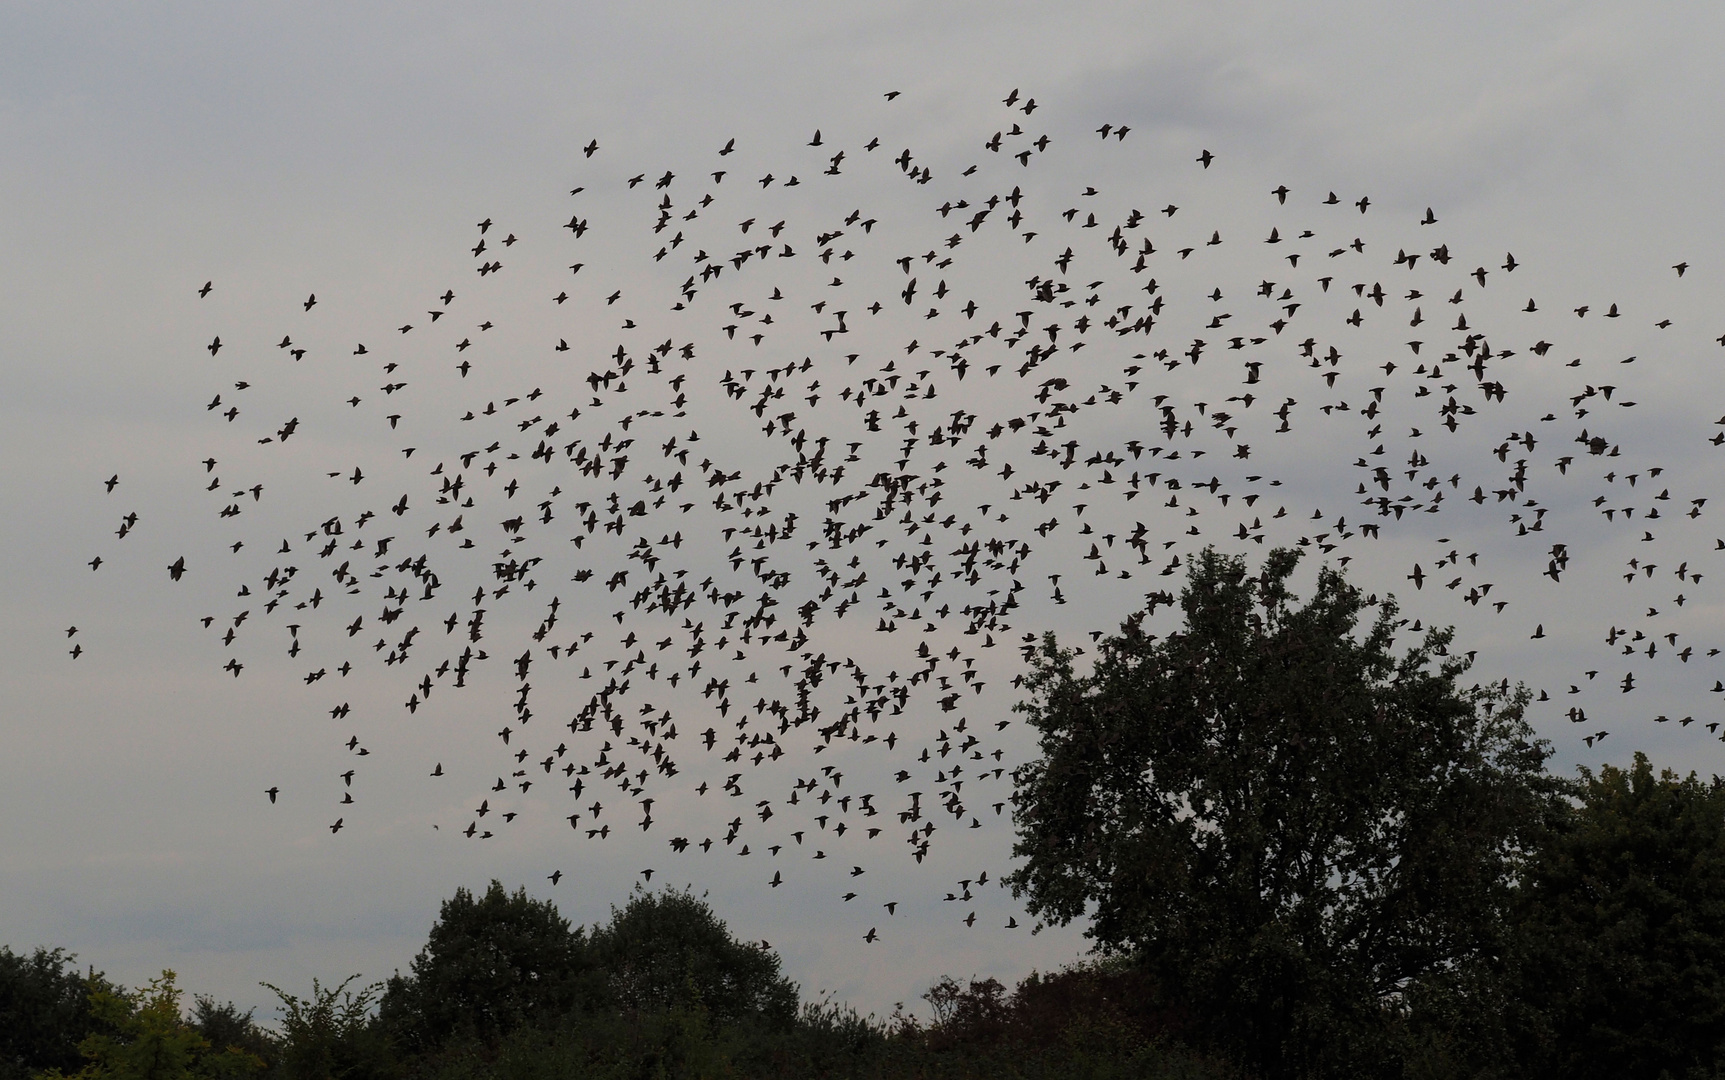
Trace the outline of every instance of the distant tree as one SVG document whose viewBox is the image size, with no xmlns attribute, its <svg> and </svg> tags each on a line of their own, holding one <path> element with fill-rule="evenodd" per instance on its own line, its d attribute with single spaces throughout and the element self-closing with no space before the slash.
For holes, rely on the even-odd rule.
<svg viewBox="0 0 1725 1080">
<path fill-rule="evenodd" d="M 1574 1079 L 1725 1074 L 1725 778 L 1705 782 L 1667 770 L 1656 775 L 1646 755 L 1637 753 L 1629 769 L 1606 765 L 1596 774 L 1583 768 L 1580 804 L 1527 870 L 1518 913 L 1524 945 L 1511 996 L 1521 1005 L 1523 1064 Z"/>
<path fill-rule="evenodd" d="M 86 1064 L 70 1077 L 74 1080 L 237 1080 L 264 1067 L 261 1059 L 236 1048 L 214 1048 L 180 1013 L 180 994 L 173 971 L 167 971 L 140 990 L 129 992 L 109 986 L 99 986 L 90 993 L 91 1014 L 107 1029 L 86 1036 L 78 1046 Z M 44 1080 L 67 1080 L 68 1075 L 57 1068 L 38 1074 Z"/>
<path fill-rule="evenodd" d="M 272 1034 L 258 1025 L 254 1019 L 254 1009 L 242 1011 L 230 1001 L 222 1003 L 207 995 L 195 995 L 190 1024 L 216 1049 L 234 1048 L 257 1057 L 267 1065 L 275 1061 L 279 1048 L 278 1042 Z"/>
<path fill-rule="evenodd" d="M 765 947 L 737 941 L 705 901 L 686 891 L 668 889 L 660 893 L 637 892 L 622 910 L 614 909 L 610 924 L 594 930 L 590 939 L 593 957 L 603 968 L 618 1002 L 627 1009 L 646 1010 L 698 1005 L 719 1021 L 752 1018 L 787 1024 L 797 1016 L 798 987 L 780 974 L 780 958 Z"/>
<path fill-rule="evenodd" d="M 92 970 L 83 974 L 76 968 L 74 956 L 61 949 L 38 948 L 26 956 L 0 946 L 0 1080 L 23 1080 L 36 1072 L 50 1069 L 75 1070 L 81 1065 L 77 1045 L 100 1026 L 90 1010 L 91 990 L 107 985 L 102 976 Z"/>
<path fill-rule="evenodd" d="M 1549 751 L 1523 721 L 1526 691 L 1456 685 L 1467 664 L 1447 654 L 1451 633 L 1433 631 L 1399 659 L 1391 654 L 1400 623 L 1393 600 L 1379 603 L 1373 624 L 1356 635 L 1361 613 L 1374 605 L 1333 570 L 1320 570 L 1313 599 L 1299 606 L 1287 586 L 1299 554 L 1277 549 L 1254 577 L 1242 560 L 1207 551 L 1192 563 L 1180 602 L 1186 625 L 1162 641 L 1143 631 L 1141 614 L 1103 642 L 1092 674 L 1075 673 L 1072 654 L 1047 636 L 1033 666 L 1023 710 L 1041 735 L 1041 757 L 1015 772 L 1019 868 L 1007 880 L 1033 913 L 1056 924 L 1092 916 L 1089 934 L 1101 949 L 1135 956 L 1167 997 L 1205 1025 L 1210 1036 L 1266 1078 L 1360 1074 L 1392 1066 L 1391 1023 L 1416 981 L 1494 947 L 1515 870 L 1546 823 L 1561 810 L 1561 783 L 1542 772 Z"/>
<path fill-rule="evenodd" d="M 490 1039 L 535 1020 L 560 1015 L 590 995 L 595 982 L 584 933 L 559 915 L 553 903 L 530 899 L 523 888 L 509 895 L 495 879 L 480 898 L 461 887 L 442 906 L 426 945 L 412 962 L 410 975 L 389 978 L 380 1003 L 380 1023 L 407 1049 L 420 1052 L 436 1049 L 458 1035 Z"/>
</svg>

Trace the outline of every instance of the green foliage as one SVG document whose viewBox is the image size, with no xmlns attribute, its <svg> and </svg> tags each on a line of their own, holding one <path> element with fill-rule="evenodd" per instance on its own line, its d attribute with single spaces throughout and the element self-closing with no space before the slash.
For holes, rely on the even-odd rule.
<svg viewBox="0 0 1725 1080">
<path fill-rule="evenodd" d="M 780 975 L 780 959 L 768 949 L 736 941 L 708 904 L 688 892 L 668 889 L 661 893 L 636 892 L 622 910 L 613 909 L 612 922 L 591 934 L 592 958 L 605 970 L 618 1003 L 633 1011 L 696 1007 L 722 1022 L 750 1018 L 788 1023 L 797 1013 L 797 987 Z"/>
<path fill-rule="evenodd" d="M 541 1016 L 557 1016 L 592 998 L 597 991 L 584 933 L 571 927 L 550 901 L 533 901 L 522 888 L 509 895 L 495 879 L 478 899 L 462 887 L 442 907 L 424 948 L 411 963 L 411 976 L 390 978 L 380 1004 L 382 1023 L 405 1047 L 423 1051 L 434 1049 L 459 1036 L 492 1039 Z"/>
<path fill-rule="evenodd" d="M 277 1069 L 287 1080 L 368 1080 L 390 1074 L 393 1059 L 387 1041 L 370 1014 L 382 990 L 382 983 L 363 987 L 356 993 L 346 989 L 361 976 L 355 975 L 332 987 L 325 987 L 313 978 L 311 997 L 302 999 L 266 982 L 259 984 L 275 993 L 281 1002 L 282 1024 Z"/>
<path fill-rule="evenodd" d="M 1207 551 L 1195 562 L 1181 600 L 1186 627 L 1159 642 L 1134 618 L 1103 644 L 1092 675 L 1078 676 L 1069 653 L 1047 637 L 1029 680 L 1031 700 L 1021 706 L 1041 734 L 1042 758 L 1019 769 L 1014 800 L 1022 865 L 1008 880 L 1034 913 L 1057 924 L 1092 915 L 1090 933 L 1101 949 L 1135 956 L 1167 996 L 1201 1018 L 1209 1037 L 1266 1077 L 1351 1074 L 1393 1067 L 1392 1023 L 1410 985 L 1492 948 L 1516 867 L 1561 805 L 1561 785 L 1542 772 L 1548 751 L 1522 720 L 1526 691 L 1456 686 L 1467 664 L 1447 655 L 1450 633 L 1433 632 L 1398 659 L 1393 654 L 1397 609 L 1387 600 L 1362 636 L 1354 633 L 1369 602 L 1332 570 L 1320 571 L 1313 599 L 1300 607 L 1287 586 L 1299 555 L 1278 549 L 1254 578 L 1242 561 Z"/>
<path fill-rule="evenodd" d="M 91 991 L 105 982 L 94 970 L 81 974 L 74 965 L 75 957 L 61 949 L 38 948 L 28 955 L 15 954 L 8 948 L 0 947 L 0 1080 L 22 1080 L 36 1072 L 50 1069 L 67 1070 L 79 1067 L 78 1044 L 99 1027 L 88 1006 Z"/>
<path fill-rule="evenodd" d="M 129 992 L 110 986 L 97 986 L 89 995 L 91 1015 L 106 1029 L 86 1036 L 77 1048 L 87 1064 L 71 1076 L 77 1080 L 237 1080 L 264 1067 L 260 1059 L 239 1049 L 217 1049 L 180 1015 L 180 994 L 173 971 L 167 971 L 140 990 Z M 68 1080 L 63 1071 L 52 1069 L 39 1074 L 45 1080 Z"/>
<path fill-rule="evenodd" d="M 1518 915 L 1524 935 L 1524 953 L 1516 981 L 1517 996 L 1530 1007 L 1538 1038 L 1524 1039 L 1524 1051 L 1557 1073 L 1573 1078 L 1725 1074 L 1725 779 L 1707 783 L 1666 770 L 1656 775 L 1646 756 L 1638 753 L 1628 770 L 1606 765 L 1597 775 L 1582 769 L 1581 804 L 1529 868 Z"/>
</svg>

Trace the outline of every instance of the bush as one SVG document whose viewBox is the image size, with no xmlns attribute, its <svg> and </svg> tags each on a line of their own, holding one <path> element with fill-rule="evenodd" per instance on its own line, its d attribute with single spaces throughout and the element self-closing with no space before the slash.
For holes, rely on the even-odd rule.
<svg viewBox="0 0 1725 1080">
<path fill-rule="evenodd" d="M 384 1034 L 370 1013 L 383 986 L 374 983 L 353 993 L 346 988 L 360 977 L 355 974 L 334 987 L 323 987 L 314 977 L 311 996 L 304 1000 L 269 983 L 260 984 L 274 992 L 281 1001 L 283 1015 L 276 1069 L 288 1080 L 371 1080 L 388 1075 L 393 1069 L 393 1054 Z"/>
</svg>

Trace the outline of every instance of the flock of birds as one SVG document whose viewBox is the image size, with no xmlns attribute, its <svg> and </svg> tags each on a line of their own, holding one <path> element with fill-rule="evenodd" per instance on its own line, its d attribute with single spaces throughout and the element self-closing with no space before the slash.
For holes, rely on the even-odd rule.
<svg viewBox="0 0 1725 1080">
<path fill-rule="evenodd" d="M 1641 544 L 1624 578 L 1643 587 L 1602 637 L 1643 674 L 1576 673 L 1567 714 L 1589 746 L 1609 735 L 1582 703 L 1631 693 L 1661 667 L 1719 655 L 1678 621 L 1721 540 L 1701 536 L 1708 497 L 1621 445 L 1636 367 L 1598 351 L 1601 320 L 1632 319 L 1662 333 L 1673 324 L 1609 301 L 1573 306 L 1522 303 L 1515 255 L 1449 249 L 1434 215 L 1381 224 L 1369 198 L 1267 187 L 1249 212 L 1224 207 L 1206 221 L 1174 202 L 1068 180 L 1132 146 L 1127 125 L 1048 132 L 1033 100 L 1012 92 L 959 166 L 860 136 L 769 155 L 720 139 L 695 167 L 612 172 L 594 139 L 561 229 L 479 220 L 470 236 L 471 278 L 430 289 L 421 308 L 364 341 L 329 341 L 312 292 L 268 334 L 224 327 L 205 344 L 212 386 L 202 412 L 232 448 L 197 470 L 231 559 L 178 555 L 160 579 L 220 578 L 236 599 L 201 620 L 225 677 L 243 678 L 261 649 L 284 651 L 346 765 L 332 772 L 331 834 L 361 812 L 372 731 L 438 711 L 486 726 L 492 751 L 448 765 L 432 744 L 419 768 L 464 815 L 439 831 L 481 843 L 547 805 L 575 844 L 636 844 L 644 861 L 756 857 L 763 886 L 818 872 L 841 902 L 877 905 L 863 938 L 875 942 L 903 898 L 868 894 L 866 873 L 886 859 L 930 860 L 941 829 L 953 860 L 973 857 L 972 831 L 1009 829 L 1013 767 L 1035 748 L 1011 709 L 1026 661 L 1050 625 L 1099 635 L 1144 606 L 1170 621 L 1188 558 L 1206 546 L 1251 553 L 1293 544 L 1373 580 L 1394 550 L 1414 552 L 1381 587 L 1413 609 L 1436 598 L 1514 623 L 1516 640 L 1547 636 L 1536 595 L 1582 569 L 1604 526 Z M 494 345 L 516 301 L 557 322 L 531 357 Z M 981 866 L 936 888 L 974 926 L 974 893 L 1000 876 Z M 328 452 L 388 451 L 329 470 L 318 434 L 357 421 L 369 434 Z M 392 687 L 394 710 L 367 716 L 350 705 L 349 679 Z M 1218 181 L 1217 157 L 1204 149 L 1185 165 L 1184 204 Z M 268 509 L 266 471 L 330 496 Z M 285 386 L 321 399 L 320 411 L 292 414 L 268 395 Z M 559 268 L 553 280 L 511 266 L 530 249 Z M 127 511 L 112 542 L 155 523 Z M 1487 533 L 1516 557 L 1466 550 Z M 197 303 L 221 302 L 213 280 L 195 290 Z M 1538 697 L 1562 716 L 1564 687 Z"/>
</svg>

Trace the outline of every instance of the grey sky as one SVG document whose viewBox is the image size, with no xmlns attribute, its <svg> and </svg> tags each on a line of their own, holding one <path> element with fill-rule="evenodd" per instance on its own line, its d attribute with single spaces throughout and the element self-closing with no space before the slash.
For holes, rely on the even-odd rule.
<svg viewBox="0 0 1725 1080">
<path fill-rule="evenodd" d="M 1044 106 L 1025 127 L 1054 132 L 1058 162 L 1022 181 L 1039 214 L 1052 219 L 1090 183 L 1112 213 L 1182 204 L 1154 233 L 1170 249 L 1185 228 L 1223 229 L 1231 244 L 1154 270 L 1197 313 L 1210 286 L 1253 286 L 1281 257 L 1258 243 L 1272 225 L 1369 240 L 1365 276 L 1400 294 L 1491 266 L 1493 286 L 1461 308 L 1514 351 L 1512 397 L 1455 461 L 1470 477 L 1441 518 L 1338 549 L 1367 588 L 1398 593 L 1409 616 L 1458 625 L 1484 676 L 1523 679 L 1556 699 L 1535 716 L 1565 768 L 1648 748 L 1662 764 L 1719 769 L 1718 745 L 1702 726 L 1652 725 L 1654 713 L 1718 720 L 1717 663 L 1640 660 L 1633 698 L 1616 687 L 1629 662 L 1602 640 L 1607 625 L 1717 642 L 1720 610 L 1710 516 L 1675 523 L 1656 548 L 1592 507 L 1608 466 L 1567 444 L 1576 427 L 1610 423 L 1626 472 L 1658 467 L 1674 506 L 1716 497 L 1720 285 L 1720 17 L 1706 8 L 1522 5 L 733 5 L 10 5 L 0 18 L 0 425 L 8 618 L 0 630 L 0 942 L 64 944 L 128 983 L 171 965 L 189 987 L 260 1004 L 259 977 L 290 987 L 404 966 L 448 892 L 495 877 L 553 897 L 572 919 L 596 921 L 652 866 L 660 880 L 705 886 L 742 935 L 771 940 L 802 984 L 884 1011 L 946 972 L 1014 978 L 1075 956 L 1077 933 L 1001 931 L 1017 909 L 992 886 L 1011 838 L 1001 817 L 967 838 L 943 829 L 920 867 L 898 846 L 869 865 L 867 894 L 847 908 L 844 875 L 798 871 L 768 890 L 765 860 L 678 861 L 657 832 L 706 828 L 699 799 L 667 795 L 651 839 L 572 840 L 555 799 L 522 800 L 520 824 L 484 844 L 448 841 L 503 763 L 494 733 L 514 694 L 501 660 L 460 700 L 445 694 L 400 723 L 401 674 L 358 675 L 340 690 L 364 721 L 369 787 L 333 838 L 346 733 L 271 628 L 233 680 L 198 616 L 231 614 L 233 585 L 270 568 L 223 555 L 230 535 L 201 492 L 206 455 L 267 485 L 256 530 L 286 535 L 381 497 L 322 476 L 360 464 L 386 486 L 469 444 L 458 411 L 601 365 L 623 306 L 547 307 L 574 241 L 556 228 L 574 207 L 597 224 L 581 253 L 633 295 L 672 295 L 687 267 L 647 261 L 651 195 L 622 185 L 634 173 L 676 169 L 682 206 L 729 137 L 740 147 L 723 196 L 771 213 L 779 194 L 743 189 L 755 168 L 805 175 L 796 204 L 810 222 L 867 201 L 883 223 L 853 285 L 903 288 L 886 248 L 951 226 L 930 213 L 976 161 L 1017 183 L 979 143 L 1014 119 L 999 102 L 1015 86 Z M 1306 415 L 1285 444 L 1255 441 L 1254 471 L 1284 479 L 1289 512 L 1374 521 L 1352 496 L 1365 422 Z M 1541 436 L 1535 463 L 1552 537 L 1534 547 L 1505 533 L 1509 505 L 1459 506 L 1477 475 L 1503 480 L 1493 447 L 1514 428 Z M 1067 582 L 1074 604 L 1047 604 L 1047 572 L 1089 545 L 1055 535 L 1013 631 L 1108 629 L 1150 589 Z M 344 356 L 356 340 L 394 349 L 405 370 L 435 356 L 403 427 L 422 447 L 408 464 L 372 406 L 341 412 L 340 397 L 376 394 L 376 368 Z M 451 382 L 446 341 L 391 337 L 449 283 L 462 295 L 450 312 L 498 320 L 472 382 Z M 295 456 L 271 456 L 203 406 L 236 378 L 252 378 L 246 422 L 307 421 Z M 1511 604 L 1501 616 L 1405 574 L 1454 548 L 1482 553 L 1477 573 Z M 949 275 L 1018 308 L 1024 279 L 1054 256 L 1017 247 Z M 467 249 L 484 217 L 523 237 L 506 274 L 477 281 Z M 1238 368 L 1218 358 L 1162 378 L 1179 401 L 1238 394 Z M 1404 318 L 1348 361 L 1344 396 L 1365 403 L 1369 363 L 1408 360 Z M 934 184 L 880 180 L 859 145 L 872 134 L 932 165 Z M 944 399 L 1009 416 L 1026 389 L 973 373 Z M 819 647 L 891 668 L 904 650 L 838 624 Z M 814 128 L 853 156 L 839 195 L 815 186 Z M 1636 408 L 1569 421 L 1569 395 L 1611 381 Z M 1584 670 L 1601 672 L 1579 697 L 1611 738 L 1590 749 L 1561 714 Z M 1094 421 L 1103 440 L 1152 433 L 1159 413 L 1145 401 Z M 996 649 L 981 728 L 1008 716 L 1013 658 Z M 1468 266 L 1391 268 L 1387 251 L 1441 242 Z M 538 601 L 495 613 L 499 639 L 519 642 L 543 614 Z M 728 436 L 715 419 L 701 436 L 763 466 L 757 431 Z M 1435 417 L 1389 392 L 1385 437 Z M 1569 543 L 1573 568 L 1560 587 L 1539 577 L 1550 541 Z M 285 331 L 323 350 L 295 369 L 269 347 Z M 940 897 L 985 867 L 992 883 L 962 907 Z M 1331 292 L 1306 301 L 1336 323 L 1361 300 Z M 1686 607 L 1670 609 L 1674 564 L 1694 556 Z M 902 344 L 904 321 L 866 341 L 876 363 Z M 1628 558 L 1662 563 L 1657 584 L 1625 583 Z M 421 759 L 443 762 L 458 783 L 428 790 Z M 855 785 L 898 766 L 858 753 Z M 172 588 L 161 568 L 183 553 L 196 572 Z M 1421 310 L 1447 330 L 1456 311 L 1431 294 Z M 1225 546 L 1239 506 L 1204 519 Z M 1541 335 L 1559 343 L 1545 368 L 1524 354 Z M 716 400 L 718 373 L 701 367 L 689 382 Z M 126 510 L 141 514 L 136 537 L 110 539 Z M 1132 125 L 1126 142 L 1094 138 L 1102 122 Z M 576 690 L 546 673 L 536 703 Z M 689 765 L 684 780 L 724 779 L 722 766 Z M 560 335 L 578 347 L 567 364 L 546 349 Z M 231 348 L 215 363 L 202 347 L 217 333 Z M 1284 210 L 1266 192 L 1280 182 L 1294 190 Z M 778 806 L 788 774 L 762 787 Z M 320 323 L 298 318 L 315 290 Z M 1529 294 L 1543 311 L 1513 323 Z M 1630 623 L 1656 604 L 1667 622 Z"/>
</svg>

